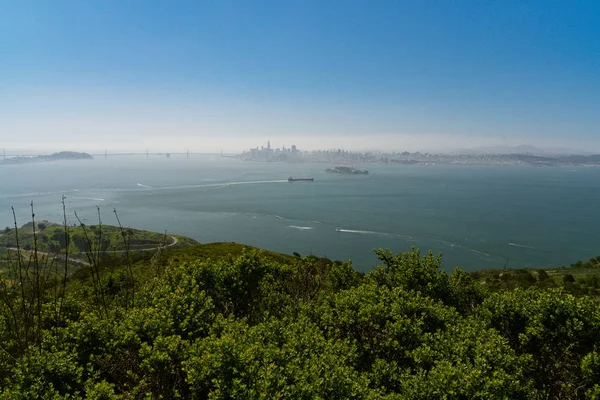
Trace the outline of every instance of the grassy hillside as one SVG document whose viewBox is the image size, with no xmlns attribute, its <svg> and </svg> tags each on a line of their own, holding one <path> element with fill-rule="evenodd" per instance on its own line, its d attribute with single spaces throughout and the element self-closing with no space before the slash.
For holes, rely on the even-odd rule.
<svg viewBox="0 0 600 400">
<path fill-rule="evenodd" d="M 89 225 L 87 226 L 72 226 L 67 228 L 71 237 L 69 249 L 70 253 L 84 253 L 86 249 L 86 236 L 94 243 L 102 241 L 101 245 L 107 250 L 124 251 L 127 244 L 131 250 L 154 249 L 162 245 L 169 245 L 173 243 L 172 235 L 129 228 L 121 228 L 117 226 L 105 225 Z M 46 221 L 37 224 L 36 235 L 38 250 L 43 252 L 54 251 L 64 251 L 66 242 L 65 237 L 64 226 Z M 19 228 L 19 238 L 20 246 L 26 250 L 32 249 L 34 244 L 34 233 L 31 222 Z M 0 239 L 0 248 L 17 247 L 16 229 L 3 230 Z M 178 236 L 182 242 L 178 247 L 183 247 L 197 242 L 192 239 Z"/>
<path fill-rule="evenodd" d="M 543 288 L 559 288 L 573 295 L 585 295 L 596 298 L 600 298 L 600 257 L 596 257 L 584 262 L 579 261 L 567 267 L 561 267 L 545 269 L 519 269 L 487 270 L 475 271 L 470 273 L 471 277 L 490 290 L 509 290 L 517 288 L 528 288 L 532 287 Z"/>
<path fill-rule="evenodd" d="M 62 225 L 46 221 L 36 223 L 35 233 L 31 222 L 18 229 L 4 229 L 0 234 L 0 273 L 7 271 L 8 265 L 7 257 L 16 258 L 17 243 L 25 258 L 30 256 L 35 247 L 42 257 L 47 255 L 63 257 L 68 247 L 69 258 L 73 260 L 72 269 L 77 269 L 89 262 L 89 253 L 95 253 L 104 254 L 120 260 L 126 252 L 136 259 L 146 259 L 156 252 L 159 248 L 183 248 L 198 242 L 190 238 L 178 235 L 174 235 L 108 225 L 68 226 L 68 241 L 65 233 L 65 229 Z"/>
<path fill-rule="evenodd" d="M 290 262 L 294 260 L 293 256 L 260 249 L 254 247 L 232 242 L 216 242 L 218 243 L 198 244 L 192 245 L 182 248 L 173 248 L 165 249 L 163 257 L 169 264 L 175 264 L 185 262 L 190 262 L 205 261 L 209 259 L 216 260 L 224 258 L 241 256 L 244 252 L 253 251 L 258 251 L 264 256 L 272 260 L 280 262 Z"/>
<path fill-rule="evenodd" d="M 101 250 L 73 272 L 23 261 L 0 281 L 0 399 L 60 398 L 133 399 L 143 398 L 220 399 L 232 398 L 327 399 L 591 399 L 600 396 L 600 311 L 596 286 L 598 258 L 553 270 L 500 270 L 469 273 L 458 269 L 449 275 L 440 268 L 441 259 L 430 253 L 423 256 L 418 250 L 397 254 L 381 250 L 377 252 L 381 265 L 367 274 L 357 273 L 350 264 L 316 257 L 289 256 L 234 243 L 199 244 L 179 237 L 175 246 L 120 253 Z M 162 235 L 132 230 L 141 247 L 154 246 Z M 100 236 L 108 238 L 111 247 L 121 231 L 109 226 Z M 45 226 L 41 233 L 54 241 L 59 227 Z M 71 234 L 85 234 L 81 230 L 73 229 Z M 4 245 L 10 247 L 10 231 Z"/>
</svg>

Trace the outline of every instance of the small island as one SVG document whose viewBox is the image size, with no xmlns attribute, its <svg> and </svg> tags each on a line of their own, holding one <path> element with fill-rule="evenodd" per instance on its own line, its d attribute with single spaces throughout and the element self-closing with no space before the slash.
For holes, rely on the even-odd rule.
<svg viewBox="0 0 600 400">
<path fill-rule="evenodd" d="M 62 151 L 48 155 L 28 156 L 19 156 L 3 159 L 5 160 L 0 161 L 0 164 L 21 164 L 43 162 L 53 161 L 70 160 L 84 160 L 93 159 L 93 156 L 87 153 L 79 152 L 66 151 Z"/>
<path fill-rule="evenodd" d="M 341 166 L 337 166 L 335 167 L 326 169 L 325 171 L 328 172 L 332 173 L 353 174 L 368 174 L 367 170 L 362 171 L 351 167 Z"/>
</svg>

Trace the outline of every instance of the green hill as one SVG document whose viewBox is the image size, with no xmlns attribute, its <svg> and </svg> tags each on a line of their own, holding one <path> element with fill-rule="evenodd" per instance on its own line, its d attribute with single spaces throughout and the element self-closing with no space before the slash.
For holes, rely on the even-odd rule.
<svg viewBox="0 0 600 400">
<path fill-rule="evenodd" d="M 127 251 L 135 259 L 151 257 L 161 246 L 166 249 L 186 247 L 198 243 L 193 239 L 178 235 L 173 235 L 108 225 L 73 226 L 68 228 L 69 235 L 68 244 L 64 226 L 46 221 L 36 223 L 35 233 L 31 222 L 18 229 L 5 229 L 0 235 L 0 273 L 7 270 L 8 266 L 7 257 L 15 258 L 17 245 L 27 258 L 35 247 L 38 251 L 40 258 L 50 256 L 63 258 L 68 245 L 69 258 L 72 262 L 72 269 L 76 269 L 89 262 L 88 256 L 92 253 L 120 259 Z M 17 244 L 17 231 L 19 240 Z"/>
<path fill-rule="evenodd" d="M 69 247 L 70 253 L 84 253 L 86 249 L 86 238 L 94 245 L 99 244 L 105 251 L 124 251 L 128 245 L 131 250 L 152 250 L 160 246 L 169 245 L 174 242 L 172 235 L 108 225 L 68 226 L 70 236 Z M 35 234 L 39 251 L 48 252 L 64 251 L 66 242 L 63 225 L 45 221 L 36 224 Z M 18 229 L 20 246 L 27 251 L 34 247 L 34 233 L 31 222 Z M 4 230 L 0 238 L 0 248 L 17 247 L 16 229 Z M 178 244 L 178 248 L 191 244 L 198 243 L 194 240 L 180 236 L 175 236 L 183 242 Z"/>
<path fill-rule="evenodd" d="M 289 256 L 233 243 L 199 244 L 179 236 L 175 245 L 166 248 L 164 235 L 134 230 L 124 236 L 136 239 L 140 251 L 108 250 L 123 238 L 123 231 L 114 227 L 97 227 L 94 234 L 93 256 L 66 275 L 60 264 L 46 264 L 26 258 L 9 265 L 0 286 L 0 397 L 10 399 L 58 398 L 131 399 L 143 398 L 186 399 L 222 398 L 425 399 L 482 399 L 597 398 L 600 393 L 600 314 L 595 283 L 597 259 L 547 271 L 513 270 L 445 273 L 440 266 L 441 259 L 432 254 L 377 252 L 382 265 L 367 274 L 357 273 L 349 263 L 314 257 Z M 50 225 L 39 228 L 49 241 L 57 240 L 61 227 Z M 7 231 L 2 243 L 8 247 L 16 237 Z M 71 235 L 86 234 L 81 227 L 71 230 Z M 25 246 L 34 239 L 18 237 Z"/>
</svg>

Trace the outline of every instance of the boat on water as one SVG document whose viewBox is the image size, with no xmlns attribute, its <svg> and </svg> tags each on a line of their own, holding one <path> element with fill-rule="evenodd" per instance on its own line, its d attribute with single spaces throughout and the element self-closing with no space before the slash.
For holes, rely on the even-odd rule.
<svg viewBox="0 0 600 400">
<path fill-rule="evenodd" d="M 288 182 L 304 182 L 302 181 L 310 182 L 314 181 L 314 178 L 299 178 L 289 177 L 288 180 Z"/>
</svg>

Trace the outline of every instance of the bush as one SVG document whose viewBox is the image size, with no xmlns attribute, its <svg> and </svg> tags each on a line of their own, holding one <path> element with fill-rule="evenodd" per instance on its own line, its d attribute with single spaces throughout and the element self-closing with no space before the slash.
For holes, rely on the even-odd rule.
<svg viewBox="0 0 600 400">
<path fill-rule="evenodd" d="M 160 274 L 151 262 L 141 257 L 135 275 L 115 264 L 98 276 L 84 268 L 70 278 L 65 296 L 59 295 L 51 270 L 38 299 L 34 285 L 13 285 L 5 279 L 0 286 L 0 398 L 85 398 L 108 399 L 156 398 L 338 398 L 425 399 L 516 398 L 580 398 L 599 395 L 600 308 L 588 294 L 598 292 L 589 276 L 582 285 L 566 280 L 563 289 L 540 289 L 535 286 L 550 286 L 555 281 L 526 270 L 482 271 L 474 275 L 457 268 L 449 277 L 440 267 L 440 256 L 421 255 L 417 249 L 401 254 L 377 251 L 383 265 L 364 275 L 353 270 L 351 263 L 333 262 L 325 258 L 273 256 L 266 252 L 246 250 L 227 244 L 241 255 L 192 260 L 191 252 L 171 253 L 171 258 L 162 258 Z M 135 303 L 123 299 L 135 293 Z M 581 297 L 565 293 L 568 289 Z"/>
</svg>

